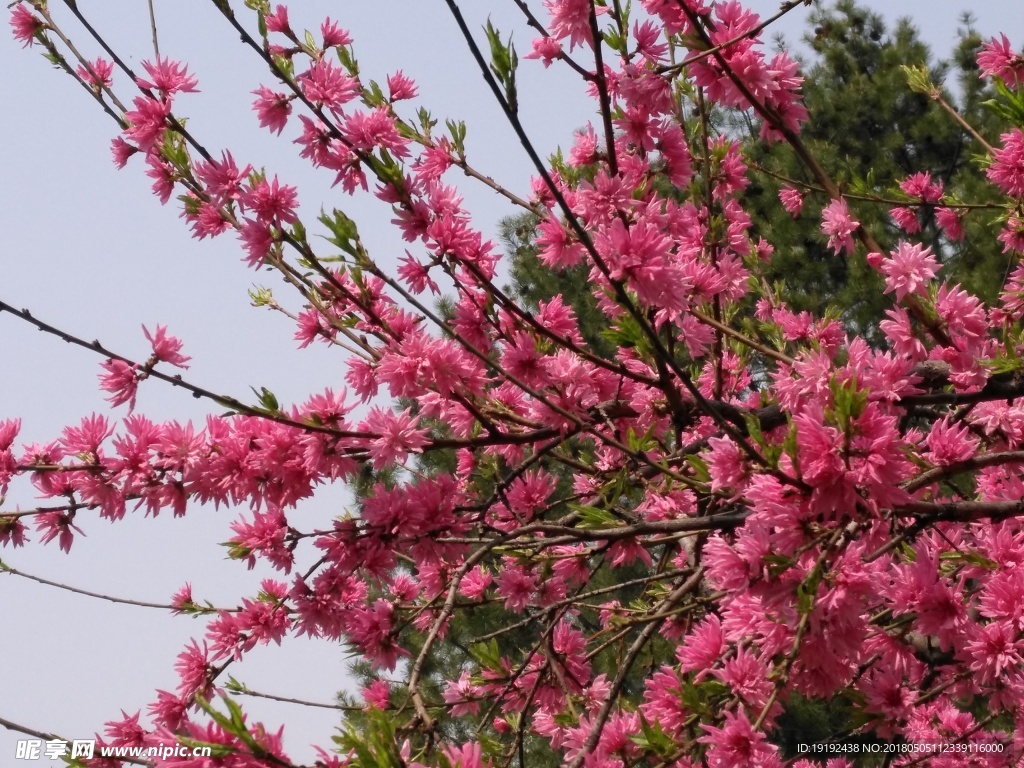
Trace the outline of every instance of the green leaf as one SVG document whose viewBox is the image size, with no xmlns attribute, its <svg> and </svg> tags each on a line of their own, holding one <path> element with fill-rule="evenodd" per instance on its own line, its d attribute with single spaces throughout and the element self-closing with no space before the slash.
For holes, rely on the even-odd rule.
<svg viewBox="0 0 1024 768">
<path fill-rule="evenodd" d="M 806 615 L 812 612 L 814 608 L 821 576 L 820 569 L 815 568 L 801 582 L 797 588 L 798 610 L 801 615 Z"/>
<path fill-rule="evenodd" d="M 502 665 L 502 656 L 496 639 L 492 638 L 488 643 L 479 643 L 469 646 L 470 653 L 473 657 L 483 668 L 491 670 L 500 670 Z"/>
<path fill-rule="evenodd" d="M 337 54 L 339 61 L 351 77 L 358 77 L 359 71 L 358 63 L 348 46 L 339 46 L 337 49 Z"/>
<path fill-rule="evenodd" d="M 318 220 L 329 229 L 333 236 L 326 239 L 330 242 L 351 256 L 358 256 L 358 229 L 356 223 L 343 212 L 337 209 L 333 209 L 331 215 L 322 212 Z"/>
<path fill-rule="evenodd" d="M 641 733 L 630 736 L 633 743 L 645 750 L 653 752 L 663 757 L 669 757 L 674 753 L 676 746 L 675 741 L 665 732 L 657 720 L 652 726 L 640 712 Z"/>
<path fill-rule="evenodd" d="M 693 471 L 696 479 L 701 482 L 706 483 L 711 481 L 710 473 L 707 463 L 698 455 L 692 454 L 685 457 L 685 461 L 689 464 Z"/>
<path fill-rule="evenodd" d="M 382 106 L 387 103 L 387 98 L 384 94 L 379 84 L 375 81 L 371 80 L 368 87 L 364 88 L 363 101 L 367 106 L 374 107 Z"/>
<path fill-rule="evenodd" d="M 579 515 L 579 521 L 576 526 L 582 529 L 599 529 L 620 526 L 621 522 L 617 520 L 611 512 L 607 510 L 591 506 L 570 502 L 567 506 Z"/>
<path fill-rule="evenodd" d="M 999 98 L 986 101 L 984 105 L 1001 117 L 1010 121 L 1020 126 L 1024 126 L 1024 92 L 1017 92 L 1010 90 L 1000 79 L 993 79 L 993 85 Z"/>
<path fill-rule="evenodd" d="M 965 552 L 957 551 L 948 551 L 940 554 L 940 561 L 962 563 L 989 570 L 998 570 L 999 566 L 998 563 L 986 557 L 976 550 L 970 550 Z"/>
<path fill-rule="evenodd" d="M 901 65 L 900 68 L 903 72 L 906 78 L 908 86 L 912 91 L 930 96 L 936 90 L 934 85 L 931 80 L 927 67 L 920 65 L 915 66 Z"/>
<path fill-rule="evenodd" d="M 417 117 L 419 121 L 421 129 L 424 133 L 429 133 L 432 128 L 437 125 L 437 120 L 433 119 L 430 112 L 426 108 L 421 106 L 417 111 Z"/>
<path fill-rule="evenodd" d="M 275 395 L 265 387 L 261 387 L 258 392 L 254 387 L 249 387 L 259 399 L 260 405 L 265 410 L 274 413 L 280 413 L 280 408 L 279 403 Z"/>
<path fill-rule="evenodd" d="M 515 76 L 518 63 L 517 55 L 510 34 L 507 44 L 502 43 L 499 30 L 488 19 L 485 29 L 491 53 L 491 60 L 490 69 L 505 91 L 506 106 L 511 113 L 516 113 L 518 109 Z"/>
<path fill-rule="evenodd" d="M 452 145 L 459 155 L 463 155 L 465 151 L 466 125 L 464 121 L 456 121 L 449 119 L 445 121 L 451 138 Z"/>
</svg>

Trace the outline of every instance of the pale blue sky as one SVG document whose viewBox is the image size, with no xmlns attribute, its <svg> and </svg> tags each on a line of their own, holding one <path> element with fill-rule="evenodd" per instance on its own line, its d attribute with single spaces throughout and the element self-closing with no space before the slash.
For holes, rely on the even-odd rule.
<svg viewBox="0 0 1024 768">
<path fill-rule="evenodd" d="M 327 386 L 341 387 L 342 361 L 319 348 L 296 352 L 289 321 L 249 307 L 247 290 L 257 282 L 287 293 L 273 276 L 246 269 L 232 237 L 198 243 L 190 239 L 174 205 L 159 206 L 137 161 L 117 172 L 106 151 L 115 127 L 69 79 L 52 69 L 35 50 L 19 51 L 4 26 L 0 49 L 0 97 L 6 114 L 0 124 L 0 228 L 0 299 L 32 310 L 37 316 L 130 356 L 144 357 L 147 350 L 139 325 L 167 324 L 194 360 L 187 377 L 207 387 L 245 398 L 249 386 L 267 386 L 285 403 Z M 87 738 L 120 710 L 144 709 L 156 688 L 174 687 L 173 659 L 201 624 L 150 610 L 110 605 L 9 577 L 0 577 L 4 624 L 1 640 L 0 716 L 71 738 Z M 387 226 L 392 214 L 372 199 L 348 200 L 296 157 L 293 144 L 260 131 L 250 110 L 251 90 L 267 79 L 207 2 L 156 0 L 162 53 L 190 62 L 203 93 L 180 98 L 179 106 L 191 119 L 190 126 L 214 153 L 229 146 L 239 160 L 265 166 L 301 188 L 301 211 L 311 224 L 321 204 L 343 206 L 361 223 L 364 236 L 377 258 L 393 261 L 407 247 Z M 352 31 L 364 73 L 377 80 L 400 67 L 419 81 L 422 101 L 439 117 L 467 118 L 470 162 L 523 193 L 530 172 L 439 0 L 296 2 L 295 25 L 315 28 L 328 13 Z M 183 520 L 133 518 L 121 523 L 81 520 L 88 537 L 77 539 L 70 558 L 50 546 L 0 552 L 10 566 L 76 587 L 162 603 L 188 578 L 198 599 L 230 604 L 258 590 L 258 575 L 224 559 L 221 547 L 238 512 L 196 508 Z M 7 315 L 0 315 L 0 417 L 22 416 L 24 441 L 56 438 L 62 426 L 106 406 L 95 382 L 100 358 L 36 332 Z M 283 649 L 259 650 L 234 674 L 253 688 L 327 703 L 345 683 L 344 648 L 289 639 Z M 520 101 L 539 148 L 549 152 L 592 114 L 576 80 L 523 61 Z M 144 0 L 79 0 L 79 4 L 135 63 L 151 55 Z M 284 722 L 293 759 L 309 760 L 308 741 L 327 743 L 337 719 L 333 712 L 246 701 L 253 714 L 274 725 Z M 872 2 L 884 16 L 910 15 L 939 56 L 951 49 L 964 2 Z M 138 410 L 155 418 L 201 419 L 208 406 L 154 381 L 142 386 Z M 1018 50 L 1024 41 L 1024 13 L 1018 0 L 990 0 L 973 7 L 981 33 L 1007 32 Z M 345 501 L 339 488 L 303 505 L 296 521 L 303 526 L 325 525 Z M 468 186 L 466 199 L 486 232 L 509 210 L 490 192 Z M 479 29 L 488 13 L 503 30 L 513 28 L 511 3 L 475 0 L 464 3 L 473 28 Z M 782 30 L 794 42 L 802 33 L 803 8 L 790 13 Z M 12 764 L 15 736 L 0 730 L 0 765 Z M 765 16 L 779 7 L 775 0 L 750 3 Z M 519 28 L 515 36 L 521 53 L 528 51 L 530 34 Z M 31 496 L 23 490 L 7 502 L 32 506 Z"/>
</svg>

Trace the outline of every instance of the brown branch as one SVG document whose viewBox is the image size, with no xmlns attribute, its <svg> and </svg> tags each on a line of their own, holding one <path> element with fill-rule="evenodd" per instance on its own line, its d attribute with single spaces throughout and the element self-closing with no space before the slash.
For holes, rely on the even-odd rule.
<svg viewBox="0 0 1024 768">
<path fill-rule="evenodd" d="M 605 724 L 617 700 L 618 695 L 639 654 L 665 621 L 663 617 L 647 624 L 631 645 L 620 665 L 619 670 L 604 701 L 593 721 L 587 739 L 575 760 L 571 763 L 570 768 L 580 768 L 588 756 L 593 752 L 599 741 Z M 697 588 L 703 578 L 704 568 L 698 568 L 689 578 L 667 596 L 659 606 L 659 611 L 672 606 L 690 592 Z"/>
<path fill-rule="evenodd" d="M 1024 463 L 1024 451 L 1005 451 L 981 455 L 948 465 L 935 467 L 908 481 L 903 484 L 904 489 L 912 493 L 932 483 L 940 481 L 946 477 L 980 468 L 999 465 Z"/>
<path fill-rule="evenodd" d="M 160 608 L 164 610 L 179 610 L 176 606 L 163 603 L 153 603 L 140 600 L 130 600 L 125 597 L 116 597 L 112 595 L 105 595 L 99 592 L 92 592 L 56 582 L 51 581 L 12 567 L 0 559 L 0 573 L 9 573 L 36 583 L 51 587 L 78 595 L 82 595 L 122 605 L 134 605 L 141 608 Z M 240 608 L 231 608 L 232 611 L 238 611 Z M 0 515 L 0 520 L 4 519 Z"/>
<path fill-rule="evenodd" d="M 320 433 L 336 437 L 361 438 L 374 438 L 379 436 L 370 433 L 348 432 L 297 421 L 280 414 L 276 414 L 249 406 L 230 396 L 218 394 L 204 388 L 185 381 L 179 374 L 169 375 L 147 366 L 146 375 L 161 380 L 190 392 L 194 398 L 212 400 L 218 404 L 242 414 L 262 418 L 299 429 L 303 431 Z M 66 342 L 100 354 L 106 358 L 123 362 L 141 371 L 144 366 L 129 358 L 111 351 L 96 340 L 89 342 L 49 324 L 37 319 L 26 309 L 19 310 L 0 300 L 0 313 L 7 312 L 34 326 L 43 332 L 57 337 Z"/>
<path fill-rule="evenodd" d="M 31 728 L 0 717 L 0 726 L 8 730 L 37 738 L 43 741 L 58 741 L 69 743 L 72 741 L 56 734 L 39 731 Z M 152 768 L 156 764 L 152 761 L 119 755 L 116 759 L 120 761 L 145 766 Z"/>
<path fill-rule="evenodd" d="M 244 684 L 232 679 L 224 685 L 225 689 L 232 693 L 241 695 L 316 708 L 321 708 L 349 712 L 360 712 L 365 711 L 367 707 L 336 704 L 329 704 L 269 694 L 250 689 Z"/>
</svg>

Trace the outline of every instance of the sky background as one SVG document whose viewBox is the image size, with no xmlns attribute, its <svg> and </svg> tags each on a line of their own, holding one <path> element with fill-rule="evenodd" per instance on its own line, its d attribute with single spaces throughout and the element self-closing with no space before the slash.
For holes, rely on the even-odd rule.
<svg viewBox="0 0 1024 768">
<path fill-rule="evenodd" d="M 139 159 L 120 172 L 113 167 L 107 148 L 117 129 L 80 88 L 40 57 L 39 48 L 19 50 L 5 24 L 0 42 L 0 148 L 0 300 L 29 309 L 41 319 L 138 360 L 149 353 L 140 325 L 166 324 L 194 360 L 186 378 L 209 389 L 248 400 L 249 386 L 268 387 L 286 404 L 328 387 L 343 388 L 344 360 L 321 346 L 297 352 L 289 319 L 251 307 L 247 291 L 259 284 L 289 296 L 275 275 L 246 268 L 232 236 L 201 242 L 192 240 L 173 203 L 163 207 L 151 193 Z M 0 717 L 69 738 L 88 738 L 121 711 L 144 710 L 158 688 L 174 689 L 173 661 L 190 637 L 202 635 L 202 623 L 151 609 L 109 604 L 9 576 L 0 576 Z M 312 225 L 321 206 L 344 208 L 357 221 L 372 254 L 382 263 L 394 263 L 407 246 L 388 225 L 392 213 L 368 195 L 352 199 L 329 187 L 334 174 L 319 174 L 298 158 L 290 129 L 279 139 L 260 129 L 250 107 L 252 90 L 269 79 L 208 1 L 155 0 L 162 54 L 186 61 L 199 79 L 200 94 L 179 96 L 175 107 L 190 118 L 189 127 L 214 154 L 229 147 L 240 162 L 265 167 L 300 189 L 300 214 Z M 243 510 L 193 507 L 185 518 L 130 516 L 116 524 L 82 515 L 76 522 L 85 530 L 67 557 L 54 545 L 0 550 L 0 559 L 18 570 L 101 593 L 162 604 L 188 580 L 197 599 L 228 607 L 257 592 L 259 579 L 273 574 L 224 559 L 230 524 Z M 293 27 L 316 29 L 327 14 L 351 30 L 364 76 L 380 81 L 399 68 L 418 80 L 421 102 L 439 118 L 467 119 L 469 163 L 524 195 L 531 172 L 440 0 L 309 1 L 293 4 Z M 46 442 L 89 413 L 108 411 L 96 381 L 100 357 L 38 332 L 9 315 L 0 313 L 0 418 L 22 417 L 21 443 Z M 346 685 L 346 649 L 335 644 L 288 638 L 283 648 L 259 648 L 231 673 L 257 691 L 327 703 Z M 542 154 L 551 151 L 593 115 L 579 82 L 558 69 L 520 62 L 520 111 Z M 145 0 L 79 0 L 80 7 L 132 66 L 152 56 Z M 337 712 L 245 699 L 246 709 L 275 729 L 285 722 L 286 745 L 294 761 L 311 761 L 310 742 L 328 744 Z M 952 50 L 965 2 L 865 2 L 891 22 L 909 15 L 938 57 Z M 211 407 L 156 380 L 142 384 L 137 410 L 155 419 L 202 420 Z M 989 0 L 974 5 L 975 27 L 986 37 L 1004 30 L 1018 51 L 1024 43 L 1024 12 L 1018 0 Z M 501 30 L 513 30 L 521 56 L 531 41 L 508 2 L 474 0 L 464 5 L 471 28 L 479 30 L 488 15 Z M 493 193 L 448 174 L 448 183 L 460 183 L 478 226 L 492 236 L 500 218 L 512 212 Z M 344 488 L 329 488 L 301 505 L 293 521 L 306 529 L 325 527 L 348 503 Z M 808 9 L 799 8 L 774 29 L 795 44 L 802 35 Z M 15 487 L 3 508 L 34 507 L 31 488 Z M 15 735 L 0 729 L 0 765 L 13 764 Z M 98 51 L 71 22 L 66 29 L 91 59 Z M 761 0 L 748 4 L 764 16 L 775 12 L 779 3 Z M 57 1 L 50 3 L 57 19 L 68 18 Z"/>
</svg>

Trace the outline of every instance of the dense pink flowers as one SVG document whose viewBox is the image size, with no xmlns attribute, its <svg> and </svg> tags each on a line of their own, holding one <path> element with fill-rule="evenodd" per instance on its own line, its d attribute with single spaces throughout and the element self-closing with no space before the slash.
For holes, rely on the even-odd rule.
<svg viewBox="0 0 1024 768">
<path fill-rule="evenodd" d="M 177 684 L 155 693 L 146 719 L 124 711 L 105 725 L 111 744 L 147 744 L 179 738 L 213 743 L 239 768 L 283 761 L 281 737 L 237 713 L 225 669 L 257 649 L 302 636 L 346 648 L 366 661 L 349 733 L 321 763 L 334 768 L 365 759 L 362 738 L 379 738 L 374 757 L 419 768 L 485 768 L 515 761 L 518 739 L 575 768 L 780 766 L 784 761 L 779 728 L 798 697 L 839 703 L 872 736 L 924 743 L 964 739 L 1024 747 L 1024 531 L 1022 527 L 1024 268 L 1012 262 L 996 306 L 941 277 L 940 259 L 978 207 L 925 168 L 901 179 L 890 216 L 906 235 L 891 252 L 866 255 L 894 300 L 876 329 L 841 311 L 819 314 L 789 305 L 771 259 L 799 243 L 776 242 L 743 206 L 759 172 L 736 137 L 703 125 L 701 109 L 752 109 L 764 140 L 792 140 L 806 118 L 797 63 L 783 52 L 765 54 L 757 15 L 737 2 L 645 0 L 633 24 L 586 0 L 549 0 L 529 57 L 578 77 L 598 107 L 522 193 L 506 188 L 479 169 L 461 123 L 435 121 L 419 104 L 416 82 L 400 70 L 365 81 L 350 34 L 328 18 L 306 35 L 284 5 L 263 8 L 272 82 L 253 91 L 259 124 L 280 135 L 295 112 L 297 155 L 340 194 L 381 205 L 400 246 L 386 263 L 335 202 L 324 203 L 319 227 L 287 174 L 203 149 L 198 119 L 184 136 L 172 102 L 198 85 L 185 64 L 161 57 L 144 64 L 113 155 L 120 168 L 138 151 L 157 198 L 182 202 L 181 217 L 198 240 L 234 230 L 248 265 L 278 274 L 295 293 L 256 287 L 252 302 L 276 310 L 299 346 L 341 354 L 316 391 L 289 404 L 263 388 L 251 399 L 212 393 L 179 377 L 191 360 L 164 325 L 142 327 L 149 350 L 134 361 L 109 352 L 99 385 L 122 418 L 92 414 L 64 428 L 52 442 L 15 447 L 20 421 L 0 420 L 0 497 L 22 480 L 41 506 L 0 510 L 0 547 L 22 547 L 33 537 L 67 551 L 100 518 L 231 512 L 224 552 L 258 575 L 249 593 L 216 605 L 188 582 L 170 598 L 170 612 L 195 617 L 199 631 L 176 658 Z M 513 238 L 536 251 L 544 296 L 531 305 L 502 287 L 501 249 L 472 218 L 460 183 L 468 179 L 529 210 L 532 223 Z M 1005 132 L 986 173 L 1007 204 L 1001 231 L 970 230 L 1024 252 L 1024 132 Z M 857 189 L 837 182 L 781 188 L 778 201 L 793 218 L 821 203 L 821 230 L 834 254 L 854 255 L 860 226 L 844 197 L 822 201 L 820 189 Z M 140 389 L 159 377 L 209 400 L 214 413 L 201 422 L 155 422 L 133 412 Z M 1021 61 L 1004 36 L 987 44 L 978 59 L 983 73 L 1020 88 Z M 17 39 L 29 45 L 44 26 L 20 3 L 10 19 Z M 77 74 L 96 95 L 111 85 L 112 66 L 100 58 Z M 317 493 L 328 485 L 353 488 L 343 503 L 322 506 Z M 934 219 L 944 234 L 931 249 L 918 236 Z M 580 290 L 562 295 L 562 278 Z"/>
</svg>

